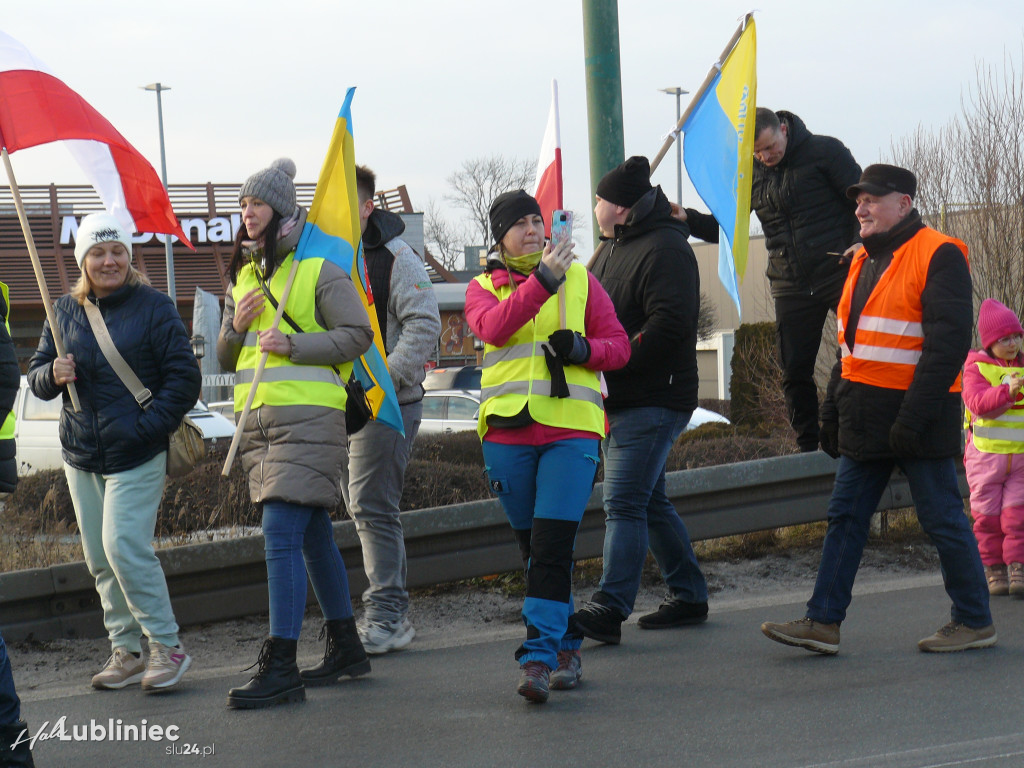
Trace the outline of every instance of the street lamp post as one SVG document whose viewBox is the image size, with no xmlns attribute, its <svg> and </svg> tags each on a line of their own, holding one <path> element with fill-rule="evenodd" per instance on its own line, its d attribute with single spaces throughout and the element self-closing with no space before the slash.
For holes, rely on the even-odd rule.
<svg viewBox="0 0 1024 768">
<path fill-rule="evenodd" d="M 162 109 L 161 92 L 171 89 L 158 82 L 142 87 L 148 91 L 155 91 L 157 99 L 162 179 L 166 191 L 168 189 Z M 165 253 L 167 276 L 167 287 L 168 293 L 175 306 L 177 306 L 172 243 L 171 234 L 165 234 Z"/>
<path fill-rule="evenodd" d="M 683 167 L 682 156 L 682 144 L 681 137 L 677 135 L 676 139 L 677 151 L 677 201 L 681 207 L 683 203 L 682 192 L 682 171 Z M 660 90 L 676 97 L 676 123 L 677 127 L 681 114 L 681 96 L 689 93 L 688 91 L 679 87 L 672 87 L 670 88 L 664 88 Z"/>
</svg>

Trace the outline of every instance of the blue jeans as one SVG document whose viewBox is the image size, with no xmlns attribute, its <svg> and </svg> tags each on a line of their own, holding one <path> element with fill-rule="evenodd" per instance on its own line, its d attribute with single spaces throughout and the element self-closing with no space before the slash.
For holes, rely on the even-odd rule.
<svg viewBox="0 0 1024 768">
<path fill-rule="evenodd" d="M 642 407 L 609 412 L 610 433 L 603 446 L 605 463 L 603 489 L 606 524 L 602 581 L 593 601 L 613 608 L 626 618 L 632 613 L 648 548 L 653 554 L 673 598 L 694 603 L 707 602 L 707 585 L 699 566 L 686 528 L 665 491 L 666 460 L 671 447 L 688 422 L 691 414 L 658 407 Z"/>
<path fill-rule="evenodd" d="M 875 511 L 895 465 L 899 465 L 908 479 L 919 522 L 938 550 L 945 588 L 953 603 L 951 618 L 974 629 L 992 624 L 987 586 L 977 544 L 965 514 L 957 483 L 954 459 L 893 459 L 862 462 L 844 456 L 840 458 L 828 513 L 828 525 L 813 595 L 807 605 L 807 617 L 822 623 L 842 622 L 852 598 L 852 588 L 869 531 L 870 518 Z"/>
<path fill-rule="evenodd" d="M 515 654 L 518 662 L 539 661 L 553 669 L 557 667 L 558 650 L 576 650 L 581 646 L 582 636 L 567 633 L 568 619 L 572 611 L 571 573 L 572 557 L 577 530 L 592 490 L 598 461 L 598 443 L 596 439 L 574 438 L 539 446 L 498 444 L 484 440 L 482 448 L 491 488 L 498 496 L 519 544 L 527 576 L 527 586 L 522 615 L 528 637 Z"/>
<path fill-rule="evenodd" d="M 263 528 L 268 579 L 271 636 L 286 639 L 299 639 L 307 597 L 307 572 L 325 619 L 329 620 L 349 618 L 353 616 L 346 569 L 333 536 L 328 510 L 273 500 L 264 503 Z"/>
<path fill-rule="evenodd" d="M 20 720 L 20 701 L 16 692 L 10 662 L 2 635 L 0 635 L 0 726 L 15 724 Z"/>
</svg>

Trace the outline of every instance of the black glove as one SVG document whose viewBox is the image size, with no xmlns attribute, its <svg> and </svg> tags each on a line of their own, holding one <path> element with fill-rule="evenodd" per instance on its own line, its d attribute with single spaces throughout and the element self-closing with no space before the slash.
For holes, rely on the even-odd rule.
<svg viewBox="0 0 1024 768">
<path fill-rule="evenodd" d="M 832 421 L 823 421 L 820 427 L 819 434 L 819 440 L 821 448 L 826 454 L 833 458 L 839 458 L 839 429 L 838 422 Z"/>
<path fill-rule="evenodd" d="M 889 445 L 896 457 L 909 458 L 919 457 L 924 452 L 920 434 L 897 419 L 889 431 Z"/>
<path fill-rule="evenodd" d="M 562 358 L 552 350 L 552 346 L 549 342 L 541 345 L 544 354 L 547 367 L 549 371 L 551 390 L 549 396 L 559 398 L 566 398 L 570 397 L 570 393 L 566 379 L 564 369 L 564 364 Z"/>
<path fill-rule="evenodd" d="M 561 329 L 556 331 L 549 336 L 549 343 L 558 356 L 565 362 L 572 364 L 582 364 L 590 360 L 591 352 L 589 342 L 577 332 L 567 329 Z"/>
</svg>

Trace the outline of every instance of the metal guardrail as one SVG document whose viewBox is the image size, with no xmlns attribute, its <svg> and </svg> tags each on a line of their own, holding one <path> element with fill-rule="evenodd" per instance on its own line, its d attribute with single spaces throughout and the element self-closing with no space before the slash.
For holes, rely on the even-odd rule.
<svg viewBox="0 0 1024 768">
<path fill-rule="evenodd" d="M 667 492 L 695 541 L 824 520 L 833 485 L 836 462 L 819 452 L 668 473 Z M 495 499 L 407 512 L 402 515 L 408 559 L 408 586 L 419 587 L 521 569 L 520 555 L 499 502 Z M 169 548 L 157 552 L 166 575 L 176 617 L 182 626 L 228 619 L 268 610 L 263 536 L 256 536 Z M 0 574 L 0 623 L 6 641 L 104 636 L 99 599 L 92 579 L 83 561 L 44 568 Z M 591 495 L 576 540 L 575 559 L 599 558 L 603 550 L 604 518 L 599 484 Z M 347 566 L 352 594 L 357 595 L 366 587 L 359 541 L 351 520 L 334 524 L 335 538 Z M 904 476 L 894 473 L 879 505 L 880 511 L 910 506 L 910 493 Z M 966 495 L 966 482 L 961 474 L 961 492 Z"/>
</svg>

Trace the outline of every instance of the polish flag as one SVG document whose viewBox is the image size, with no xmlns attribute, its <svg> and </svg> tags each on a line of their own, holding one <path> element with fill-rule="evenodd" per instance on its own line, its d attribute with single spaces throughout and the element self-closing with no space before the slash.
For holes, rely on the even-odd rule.
<svg viewBox="0 0 1024 768">
<path fill-rule="evenodd" d="M 552 100 L 547 124 L 541 148 L 536 175 L 534 196 L 538 202 L 545 221 L 545 235 L 550 238 L 552 211 L 562 209 L 563 205 L 563 188 L 557 92 L 557 81 L 552 79 Z"/>
<path fill-rule="evenodd" d="M 152 165 L 101 115 L 77 93 L 56 77 L 18 41 L 0 30 L 0 143 L 9 153 L 43 144 L 60 141 L 68 148 L 97 192 L 106 210 L 119 219 L 129 232 L 163 233 L 175 235 L 193 250 L 173 212 L 168 195 Z"/>
</svg>

